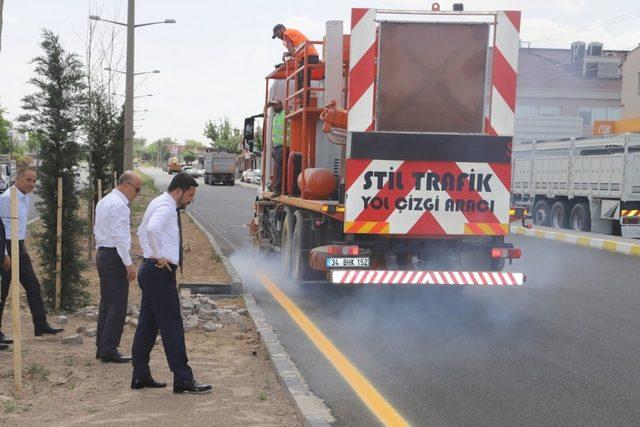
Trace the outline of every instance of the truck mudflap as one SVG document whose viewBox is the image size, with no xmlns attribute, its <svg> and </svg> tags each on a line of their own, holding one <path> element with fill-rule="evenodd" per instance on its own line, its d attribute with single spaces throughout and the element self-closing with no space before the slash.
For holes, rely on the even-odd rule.
<svg viewBox="0 0 640 427">
<path fill-rule="evenodd" d="M 414 271 L 392 270 L 341 270 L 330 270 L 330 279 L 331 283 L 339 285 L 414 285 L 421 286 L 430 285 L 453 286 L 504 286 L 508 287 L 523 286 L 526 279 L 524 273 L 510 272 L 466 271 Z"/>
</svg>

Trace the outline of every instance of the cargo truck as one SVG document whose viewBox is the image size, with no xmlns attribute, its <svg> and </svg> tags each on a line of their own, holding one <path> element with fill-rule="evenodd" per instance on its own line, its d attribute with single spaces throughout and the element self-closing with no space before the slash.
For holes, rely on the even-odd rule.
<svg viewBox="0 0 640 427">
<path fill-rule="evenodd" d="M 531 213 L 534 224 L 544 226 L 607 234 L 617 234 L 631 238 L 640 238 L 640 134 L 629 134 L 592 138 L 572 138 L 563 140 L 520 143 L 514 149 L 514 163 L 512 191 L 514 205 L 528 209 Z"/>
<path fill-rule="evenodd" d="M 178 161 L 177 157 L 173 157 L 168 160 L 167 170 L 169 175 L 181 172 L 183 165 L 179 162 Z"/>
<path fill-rule="evenodd" d="M 309 41 L 297 49 L 295 57 L 266 75 L 265 105 L 276 98 L 283 100 L 286 112 L 285 145 L 282 166 L 282 195 L 268 191 L 274 178 L 271 137 L 272 108 L 265 106 L 262 156 L 263 184 L 256 198 L 254 219 L 249 228 L 260 251 L 279 253 L 283 271 L 296 283 L 316 281 L 345 285 L 447 286 L 520 286 L 525 280 L 523 273 L 502 271 L 506 261 L 521 257 L 521 251 L 505 240 L 509 230 L 511 159 L 519 43 L 520 11 L 465 12 L 459 4 L 454 11 L 441 11 L 436 2 L 430 10 L 351 9 L 351 34 L 344 34 L 342 21 L 328 21 L 323 41 Z M 309 63 L 306 46 L 310 44 L 322 49 L 322 60 L 317 64 Z"/>
<path fill-rule="evenodd" d="M 212 185 L 219 183 L 232 186 L 235 184 L 236 157 L 233 153 L 219 152 L 208 152 L 204 154 L 204 182 L 208 185 Z"/>
</svg>

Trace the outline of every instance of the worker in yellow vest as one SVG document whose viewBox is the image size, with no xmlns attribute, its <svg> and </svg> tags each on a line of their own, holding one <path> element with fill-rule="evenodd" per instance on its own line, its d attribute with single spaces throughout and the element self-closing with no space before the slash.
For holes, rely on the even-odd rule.
<svg viewBox="0 0 640 427">
<path fill-rule="evenodd" d="M 274 178 L 272 186 L 272 189 L 274 193 L 272 197 L 276 197 L 280 195 L 282 191 L 282 170 L 285 122 L 285 112 L 282 101 L 276 98 L 267 105 L 273 108 L 274 115 L 272 121 L 272 130 L 271 134 L 272 146 L 272 157 L 274 160 L 275 165 L 274 170 Z"/>
</svg>

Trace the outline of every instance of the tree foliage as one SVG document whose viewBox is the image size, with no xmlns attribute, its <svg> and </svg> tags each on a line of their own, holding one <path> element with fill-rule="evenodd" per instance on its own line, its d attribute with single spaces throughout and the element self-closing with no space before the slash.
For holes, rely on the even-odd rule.
<svg viewBox="0 0 640 427">
<path fill-rule="evenodd" d="M 89 93 L 88 111 L 84 114 L 85 119 L 84 124 L 86 136 L 90 157 L 89 167 L 94 187 L 93 189 L 94 201 L 98 202 L 97 180 L 101 180 L 103 189 L 112 188 L 115 186 L 113 171 L 114 171 L 112 159 L 112 147 L 116 131 L 116 124 L 114 115 L 108 101 L 107 95 L 101 87 Z"/>
<path fill-rule="evenodd" d="M 3 117 L 4 110 L 0 107 L 0 153 L 7 154 L 11 152 L 12 145 L 11 140 L 9 133 L 10 126 L 10 122 Z"/>
<path fill-rule="evenodd" d="M 62 229 L 62 282 L 61 307 L 69 311 L 86 301 L 85 284 L 80 276 L 85 264 L 80 255 L 79 238 L 87 232 L 84 223 L 78 218 L 79 194 L 75 184 L 78 180 L 77 168 L 80 160 L 84 158 L 84 152 L 76 138 L 81 125 L 82 108 L 85 102 L 83 65 L 75 54 L 67 53 L 62 47 L 58 36 L 46 29 L 42 33 L 41 47 L 44 53 L 31 61 L 35 64 L 35 76 L 28 82 L 35 87 L 35 92 L 23 98 L 23 109 L 27 112 L 18 119 L 22 124 L 23 129 L 41 136 L 41 160 L 37 192 L 40 198 L 37 207 L 43 222 L 44 230 L 40 235 L 40 255 L 42 262 L 42 280 L 46 301 L 51 304 L 55 297 L 57 194 L 57 178 L 61 177 L 63 182 Z"/>
<path fill-rule="evenodd" d="M 229 119 L 225 117 L 224 119 L 219 119 L 216 123 L 210 120 L 205 124 L 204 135 L 212 141 L 211 145 L 215 150 L 238 154 L 240 152 L 242 141 L 242 132 L 238 129 L 233 127 Z"/>
<path fill-rule="evenodd" d="M 192 151 L 186 151 L 183 153 L 183 157 L 184 161 L 189 163 L 193 162 L 197 158 L 194 152 Z"/>
</svg>

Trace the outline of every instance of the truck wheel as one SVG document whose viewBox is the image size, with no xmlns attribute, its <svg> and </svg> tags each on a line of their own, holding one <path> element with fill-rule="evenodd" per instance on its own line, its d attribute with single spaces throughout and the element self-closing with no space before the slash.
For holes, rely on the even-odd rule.
<svg viewBox="0 0 640 427">
<path fill-rule="evenodd" d="M 204 181 L 205 185 L 209 185 L 209 177 L 206 175 L 205 174 Z"/>
<path fill-rule="evenodd" d="M 288 277 L 291 267 L 291 252 L 293 225 L 293 213 L 290 208 L 285 208 L 285 217 L 283 223 L 281 235 L 281 262 L 284 274 Z"/>
<path fill-rule="evenodd" d="M 298 210 L 293 214 L 293 228 L 291 248 L 291 262 L 290 277 L 295 284 L 300 284 L 302 281 L 311 279 L 309 263 L 309 255 L 311 236 L 311 227 L 309 222 L 302 211 Z"/>
<path fill-rule="evenodd" d="M 569 217 L 569 213 L 568 202 L 564 201 L 556 201 L 551 208 L 551 213 L 550 222 L 553 227 L 558 229 L 567 228 L 568 221 Z"/>
<path fill-rule="evenodd" d="M 549 224 L 550 216 L 550 204 L 548 200 L 542 199 L 537 202 L 534 206 L 533 211 L 533 221 L 535 225 L 546 226 Z"/>
<path fill-rule="evenodd" d="M 231 186 L 235 186 L 235 181 L 230 181 L 229 184 Z"/>
<path fill-rule="evenodd" d="M 590 211 L 589 207 L 587 203 L 577 203 L 573 208 L 570 215 L 569 224 L 571 229 L 577 231 L 587 232 L 591 231 L 591 220 Z"/>
</svg>

